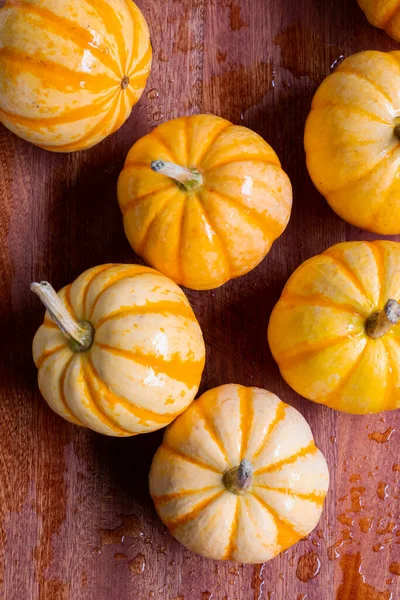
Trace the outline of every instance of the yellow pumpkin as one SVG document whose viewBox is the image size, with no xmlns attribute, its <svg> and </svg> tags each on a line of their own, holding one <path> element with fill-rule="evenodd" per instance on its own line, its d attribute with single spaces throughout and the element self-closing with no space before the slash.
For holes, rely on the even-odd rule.
<svg viewBox="0 0 400 600">
<path fill-rule="evenodd" d="M 358 0 L 359 5 L 364 12 L 369 22 L 376 27 L 383 29 L 390 36 L 397 41 L 400 41 L 400 5 L 398 0 Z"/>
<path fill-rule="evenodd" d="M 308 170 L 315 185 L 338 215 L 353 225 L 381 234 L 400 234 L 400 181 L 399 175 L 400 101 L 400 52 L 389 52 L 366 51 L 352 56 L 340 64 L 334 73 L 325 80 L 315 94 L 305 130 L 305 146 Z"/>
<path fill-rule="evenodd" d="M 41 393 L 52 409 L 70 422 L 113 436 L 126 436 L 153 431 L 167 425 L 190 404 L 197 392 L 205 360 L 205 351 L 201 330 L 187 299 L 181 289 L 161 274 L 151 269 L 137 265 L 110 265 L 91 268 L 57 294 L 47 282 L 32 284 L 32 290 L 40 297 L 47 308 L 46 316 L 33 341 L 33 357 L 38 370 L 38 380 Z"/>
<path fill-rule="evenodd" d="M 400 407 L 400 323 L 400 304 L 400 243 L 386 241 L 370 242 L 346 242 L 338 244 L 302 264 L 289 279 L 271 316 L 268 333 L 270 348 L 283 377 L 294 390 L 306 398 L 349 413 L 374 413 Z"/>
<path fill-rule="evenodd" d="M 163 124 L 135 143 L 128 155 L 118 183 L 118 197 L 123 216 L 126 235 L 135 252 L 150 264 L 178 283 L 193 289 L 210 289 L 218 287 L 230 279 L 248 273 L 267 255 L 273 242 L 284 230 L 290 217 L 292 198 L 291 185 L 274 151 L 260 136 L 248 129 L 212 115 L 198 115 L 177 119 Z"/>
<path fill-rule="evenodd" d="M 282 402 L 274 394 L 258 388 L 248 388 L 237 385 L 225 385 L 207 392 L 192 404 L 165 432 L 164 439 L 153 460 L 150 473 L 150 492 L 159 515 L 176 539 L 193 551 L 206 557 L 221 560 L 234 560 L 244 563 L 259 563 L 269 560 L 309 533 L 319 522 L 329 483 L 329 474 L 325 458 L 315 445 L 309 425 L 298 411 Z"/>
<path fill-rule="evenodd" d="M 130 0 L 8 0 L 0 12 L 0 121 L 20 137 L 48 150 L 66 152 L 86 149 L 96 144 L 115 131 L 123 124 L 143 92 L 151 65 L 151 47 L 146 21 L 137 6 Z"/>
</svg>

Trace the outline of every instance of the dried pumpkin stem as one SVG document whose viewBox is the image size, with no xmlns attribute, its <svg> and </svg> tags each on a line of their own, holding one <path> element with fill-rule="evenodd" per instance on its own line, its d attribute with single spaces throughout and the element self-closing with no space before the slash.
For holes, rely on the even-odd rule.
<svg viewBox="0 0 400 600">
<path fill-rule="evenodd" d="M 40 299 L 46 308 L 52 318 L 62 332 L 66 337 L 72 349 L 77 352 L 89 349 L 93 342 L 94 332 L 92 325 L 86 321 L 78 322 L 73 318 L 50 283 L 44 281 L 40 283 L 35 282 L 31 284 L 31 291 L 35 293 Z"/>
<path fill-rule="evenodd" d="M 223 482 L 227 490 L 237 495 L 242 495 L 251 490 L 253 471 L 253 467 L 250 461 L 243 459 L 239 466 L 233 468 L 224 474 L 223 478 Z"/>
<path fill-rule="evenodd" d="M 199 188 L 203 183 L 203 175 L 196 169 L 183 167 L 174 163 L 161 160 L 151 162 L 151 168 L 154 172 L 162 174 L 175 180 L 178 184 L 181 187 L 186 191 L 193 191 Z"/>
<path fill-rule="evenodd" d="M 374 339 L 380 338 L 390 331 L 393 325 L 397 324 L 400 320 L 400 305 L 395 299 L 389 299 L 383 310 L 373 313 L 368 319 L 366 325 L 366 331 L 369 336 Z"/>
</svg>

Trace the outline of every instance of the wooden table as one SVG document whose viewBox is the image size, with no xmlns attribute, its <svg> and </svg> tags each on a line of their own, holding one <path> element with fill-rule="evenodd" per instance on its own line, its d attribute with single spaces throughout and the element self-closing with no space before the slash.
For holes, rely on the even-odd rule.
<svg viewBox="0 0 400 600">
<path fill-rule="evenodd" d="M 304 123 L 315 88 L 342 58 L 362 49 L 392 49 L 398 46 L 383 33 L 369 26 L 354 0 L 140 0 L 140 4 L 151 26 L 155 63 L 146 93 L 121 131 L 90 151 L 66 155 L 51 154 L 28 144 L 0 128 L 0 326 L 2 341 L 0 367 L 0 511 L 0 597 L 6 600 L 144 600 L 150 598 L 165 600 L 396 600 L 400 594 L 400 547 L 396 529 L 399 519 L 398 412 L 361 418 L 341 414 L 301 399 L 284 384 L 269 351 L 266 334 L 269 315 L 289 275 L 304 260 L 338 241 L 375 238 L 344 223 L 317 193 L 307 175 L 302 144 Z M 38 300 L 28 291 L 31 280 L 45 278 L 60 288 L 88 267 L 106 262 L 132 262 L 136 260 L 124 236 L 116 195 L 116 180 L 131 143 L 166 119 L 204 111 L 212 112 L 254 129 L 273 145 L 294 185 L 294 211 L 289 227 L 262 265 L 250 274 L 215 291 L 187 293 L 206 335 L 208 359 L 201 390 L 229 382 L 266 387 L 300 410 L 311 423 L 317 442 L 329 460 L 332 483 L 321 525 L 307 539 L 266 565 L 256 567 L 208 561 L 192 554 L 173 540 L 157 517 L 148 494 L 147 478 L 150 462 L 163 433 L 127 439 L 110 439 L 67 424 L 49 410 L 38 392 L 30 342 L 44 314 Z"/>
</svg>

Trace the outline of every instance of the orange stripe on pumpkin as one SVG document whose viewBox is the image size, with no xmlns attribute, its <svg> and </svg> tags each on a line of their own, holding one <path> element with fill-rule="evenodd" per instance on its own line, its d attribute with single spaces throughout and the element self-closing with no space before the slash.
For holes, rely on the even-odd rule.
<svg viewBox="0 0 400 600">
<path fill-rule="evenodd" d="M 286 415 L 286 404 L 280 401 L 277 406 L 275 416 L 268 429 L 259 447 L 253 455 L 253 459 L 257 458 L 261 453 L 264 449 L 276 425 L 284 419 Z"/>
<path fill-rule="evenodd" d="M 277 488 L 263 484 L 253 484 L 253 489 L 258 487 L 264 489 L 275 492 L 283 493 L 292 496 L 296 497 L 302 500 L 313 502 L 319 506 L 322 506 L 324 502 L 326 496 L 326 492 L 312 493 L 305 494 L 303 493 L 298 493 L 290 489 L 286 488 Z"/>
<path fill-rule="evenodd" d="M 331 339 L 323 339 L 316 342 L 305 342 L 294 347 L 287 351 L 280 353 L 278 357 L 279 359 L 279 367 L 281 371 L 292 368 L 299 365 L 302 362 L 311 359 L 317 355 L 322 351 L 333 347 L 338 344 L 347 342 L 356 337 L 360 338 L 365 336 L 363 330 L 362 332 L 350 334 Z"/>
<path fill-rule="evenodd" d="M 309 455 L 313 455 L 317 453 L 317 448 L 313 440 L 307 446 L 302 448 L 296 453 L 286 458 L 279 461 L 273 463 L 263 468 L 258 469 L 253 475 L 259 475 L 264 473 L 268 473 L 276 471 L 287 465 L 295 463 L 298 459 Z"/>
<path fill-rule="evenodd" d="M 134 362 L 152 371 L 157 375 L 162 376 L 166 376 L 185 385 L 190 389 L 199 385 L 202 370 L 205 360 L 193 361 L 189 356 L 187 360 L 182 360 L 176 352 L 169 361 L 164 358 L 151 355 L 142 352 L 138 349 L 131 351 L 95 341 L 94 344 L 100 349 Z"/>
<path fill-rule="evenodd" d="M 62 344 L 53 348 L 42 353 L 39 358 L 35 361 L 36 366 L 39 370 L 43 365 L 43 364 L 47 359 L 55 354 L 61 350 L 66 348 L 66 344 Z"/>
<path fill-rule="evenodd" d="M 75 424 L 79 425 L 84 427 L 84 425 L 75 415 L 69 406 L 66 397 L 64 388 L 65 382 L 66 377 L 68 369 L 72 361 L 75 357 L 75 354 L 70 357 L 70 358 L 65 365 L 61 373 L 59 380 L 59 396 L 65 412 L 68 419 Z"/>
<path fill-rule="evenodd" d="M 338 268 L 345 276 L 356 288 L 363 297 L 369 302 L 370 302 L 365 288 L 358 278 L 354 272 L 344 261 L 339 258 L 329 249 L 323 252 L 323 256 L 328 256 L 335 264 Z"/>
<path fill-rule="evenodd" d="M 224 458 L 226 464 L 230 466 L 231 464 L 226 450 L 211 419 L 208 417 L 208 413 L 206 409 L 204 409 L 201 400 L 199 400 L 192 405 L 198 413 L 202 421 L 203 421 L 204 427 L 210 437 L 219 449 Z M 214 392 L 213 395 L 216 400 L 218 392 Z M 209 400 L 212 392 L 208 392 L 207 396 Z"/>
<path fill-rule="evenodd" d="M 223 560 L 234 560 L 234 553 L 237 548 L 238 534 L 239 524 L 241 505 L 240 498 L 236 496 L 236 505 L 230 533 L 230 537 L 228 545 L 223 556 Z"/>
<path fill-rule="evenodd" d="M 345 312 L 358 316 L 366 316 L 366 314 L 360 315 L 356 307 L 350 304 L 337 303 L 321 293 L 312 294 L 305 296 L 300 295 L 290 292 L 285 289 L 282 294 L 280 300 L 294 305 L 316 307 L 329 308 L 333 310 Z"/>
<path fill-rule="evenodd" d="M 105 28 L 109 36 L 115 39 L 117 50 L 117 57 L 119 61 L 119 65 L 123 71 L 123 76 L 128 75 L 125 71 L 127 66 L 126 64 L 127 52 L 124 37 L 122 33 L 123 29 L 123 25 L 120 19 L 118 18 L 116 10 L 105 0 L 85 0 L 85 3 L 93 9 L 102 20 Z"/>
<path fill-rule="evenodd" d="M 251 388 L 240 386 L 238 388 L 238 393 L 240 401 L 240 420 L 242 437 L 241 442 L 241 446 L 240 459 L 243 460 L 246 456 L 246 452 L 248 445 L 254 417 L 253 392 Z"/>
<path fill-rule="evenodd" d="M 82 370 L 84 377 L 88 394 L 85 396 L 89 404 L 89 410 L 105 425 L 114 432 L 122 436 L 132 436 L 134 433 L 121 427 L 119 423 L 113 418 L 107 414 L 97 402 L 96 398 L 97 394 L 93 381 L 96 376 L 88 360 L 87 359 L 82 361 Z"/>
<path fill-rule="evenodd" d="M 179 413 L 157 413 L 133 403 L 131 401 L 112 392 L 110 390 L 106 383 L 100 377 L 89 355 L 87 355 L 89 364 L 94 373 L 97 384 L 101 391 L 101 395 L 110 407 L 113 408 L 118 404 L 122 406 L 138 420 L 138 424 L 145 426 L 149 426 L 149 422 L 153 422 L 158 424 L 165 425 L 169 424 Z"/>
<path fill-rule="evenodd" d="M 213 489 L 217 489 L 217 486 L 208 486 L 203 488 L 186 490 L 184 489 L 178 492 L 171 493 L 158 496 L 152 496 L 153 501 L 157 507 L 170 502 L 170 501 L 182 498 L 184 496 L 194 495 L 210 491 Z"/>
<path fill-rule="evenodd" d="M 150 68 L 150 62 L 152 55 L 152 49 L 150 44 L 142 58 L 140 58 L 138 62 L 133 61 L 128 73 L 130 80 L 134 80 L 139 77 L 144 76 L 147 78 Z M 145 68 L 145 70 L 142 74 L 142 72 Z"/>
<path fill-rule="evenodd" d="M 108 88 L 114 87 L 118 89 L 119 82 L 116 80 L 106 75 L 97 75 L 86 73 L 77 72 L 72 69 L 50 60 L 44 54 L 42 57 L 38 54 L 33 57 L 15 48 L 4 47 L 0 49 L 0 58 L 4 71 L 7 64 L 12 65 L 12 76 L 15 77 L 18 71 L 24 75 L 28 73 L 40 79 L 43 87 L 56 89 L 61 92 L 68 93 L 74 93 L 78 90 L 84 90 L 96 94 L 103 93 Z M 8 78 L 11 75 L 6 72 Z"/>
<path fill-rule="evenodd" d="M 281 165 L 278 158 L 276 158 L 276 162 L 259 157 L 259 155 L 249 155 L 243 154 L 243 156 L 238 158 L 232 157 L 226 159 L 226 160 L 219 162 L 213 166 L 207 169 L 207 173 L 211 173 L 220 168 L 231 164 L 240 163 L 252 162 L 259 163 L 277 168 L 280 172 L 282 170 Z M 224 151 L 233 150 L 236 146 L 236 145 L 226 150 L 224 147 Z"/>
<path fill-rule="evenodd" d="M 70 110 L 60 116 L 54 117 L 40 117 L 34 118 L 26 117 L 0 109 L 0 115 L 7 119 L 15 125 L 24 126 L 39 132 L 40 128 L 48 127 L 52 127 L 90 118 L 93 118 L 93 114 L 101 109 L 106 102 L 108 102 L 111 95 L 109 91 L 107 95 L 95 100 L 94 102 L 89 105 Z"/>
<path fill-rule="evenodd" d="M 253 492 L 252 495 L 272 517 L 275 523 L 277 534 L 276 542 L 281 552 L 282 551 L 296 543 L 301 539 L 302 535 L 299 534 L 289 522 L 284 519 L 262 498 Z"/>
<path fill-rule="evenodd" d="M 134 278 L 146 274 L 159 274 L 150 268 L 144 267 L 140 265 L 135 265 L 130 269 L 118 271 L 116 274 L 108 279 L 106 284 L 98 293 L 94 299 L 88 317 L 90 319 L 92 319 L 95 307 L 102 296 L 109 288 L 125 278 Z M 114 265 L 117 266 L 124 266 L 122 265 Z"/>
<path fill-rule="evenodd" d="M 376 264 L 379 282 L 380 283 L 379 304 L 381 307 L 385 304 L 388 299 L 383 298 L 384 282 L 386 278 L 386 274 L 385 270 L 384 261 L 379 243 L 375 242 L 364 242 L 368 247 L 372 253 Z"/>
<path fill-rule="evenodd" d="M 180 526 L 185 525 L 191 521 L 199 517 L 202 512 L 226 492 L 222 490 L 213 495 L 211 498 L 208 498 L 200 502 L 189 512 L 181 516 L 174 520 L 164 519 L 164 522 L 169 529 L 174 532 L 176 528 Z"/>
<path fill-rule="evenodd" d="M 221 475 L 221 482 L 222 480 L 222 472 L 218 469 L 211 465 L 191 456 L 180 451 L 170 446 L 163 442 L 161 446 L 162 450 L 176 458 L 180 459 L 195 465 L 203 469 L 209 470 L 220 475 Z"/>
<path fill-rule="evenodd" d="M 85 287 L 83 291 L 82 302 L 83 314 L 87 317 L 87 298 L 90 287 L 93 282 L 98 276 L 106 271 L 120 265 L 117 263 L 109 263 L 111 264 L 102 265 L 92 270 L 91 277 L 85 284 Z"/>
<path fill-rule="evenodd" d="M 7 7 L 14 6 L 18 8 L 18 12 L 28 15 L 37 15 L 43 22 L 38 24 L 45 30 L 62 38 L 72 42 L 83 52 L 88 51 L 100 62 L 104 64 L 116 77 L 123 78 L 116 68 L 115 63 L 107 52 L 107 48 L 103 48 L 97 44 L 95 38 L 89 29 L 80 26 L 78 22 L 58 15 L 43 6 L 20 0 L 8 0 Z"/>
<path fill-rule="evenodd" d="M 182 303 L 165 301 L 153 302 L 148 301 L 145 305 L 139 305 L 122 307 L 118 310 L 102 317 L 98 322 L 93 324 L 97 329 L 105 323 L 111 320 L 122 318 L 126 316 L 131 316 L 151 314 L 161 314 L 165 316 L 172 315 L 181 317 L 196 322 L 194 314 L 191 308 Z"/>
<path fill-rule="evenodd" d="M 56 150 L 59 152 L 70 152 L 82 150 L 83 145 L 86 148 L 90 147 L 106 136 L 111 132 L 110 127 L 113 115 L 111 113 L 112 105 L 105 113 L 97 124 L 81 137 L 73 142 L 61 145 L 54 144 L 49 146 L 40 144 L 40 147 L 47 150 Z"/>
<path fill-rule="evenodd" d="M 259 229 L 268 241 L 276 239 L 282 233 L 283 225 L 269 216 L 256 211 L 254 208 L 251 208 L 242 203 L 240 199 L 233 197 L 222 192 L 204 185 L 200 193 L 204 194 L 206 190 L 211 197 L 214 195 L 218 197 L 224 202 L 236 208 L 241 213 L 241 218 L 251 226 Z"/>
</svg>

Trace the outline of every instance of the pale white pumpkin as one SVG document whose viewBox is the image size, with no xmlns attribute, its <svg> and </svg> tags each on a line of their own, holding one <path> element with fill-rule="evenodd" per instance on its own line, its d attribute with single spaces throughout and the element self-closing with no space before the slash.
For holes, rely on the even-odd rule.
<svg viewBox="0 0 400 600">
<path fill-rule="evenodd" d="M 163 442 L 155 455 L 150 473 L 150 492 L 159 515 L 176 539 L 194 552 L 213 559 L 234 560 L 245 563 L 260 563 L 269 560 L 311 532 L 319 521 L 329 484 L 329 472 L 324 456 L 316 447 L 310 427 L 301 414 L 268 391 L 236 385 L 225 385 L 207 392 L 192 404 L 166 431 Z"/>
</svg>

